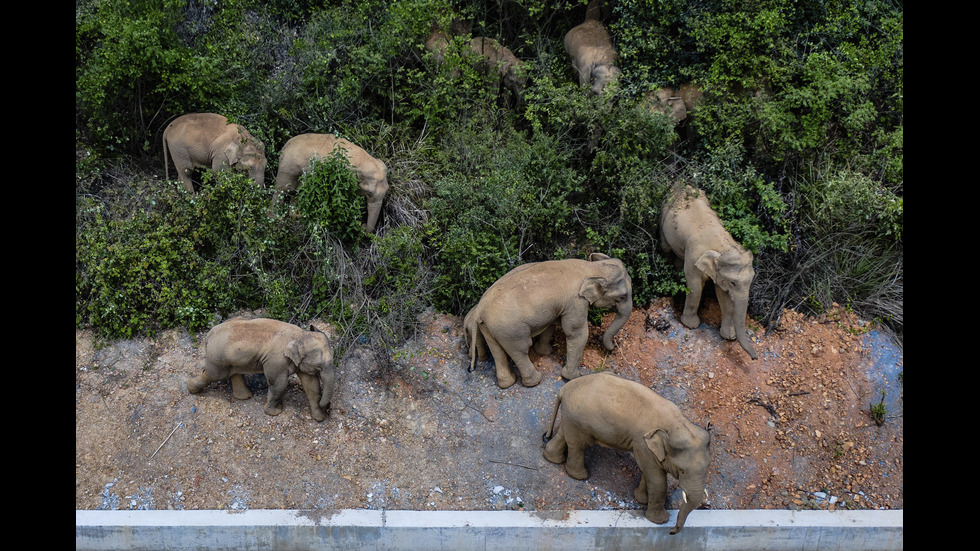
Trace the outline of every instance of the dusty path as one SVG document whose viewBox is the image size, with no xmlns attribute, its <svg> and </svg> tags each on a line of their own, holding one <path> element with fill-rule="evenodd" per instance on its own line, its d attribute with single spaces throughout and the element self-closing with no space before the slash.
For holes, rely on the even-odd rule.
<svg viewBox="0 0 980 551">
<path fill-rule="evenodd" d="M 266 391 L 262 375 L 249 378 L 257 396 L 247 401 L 234 401 L 228 383 L 215 384 L 199 395 L 187 394 L 185 380 L 200 368 L 199 350 L 187 332 L 169 331 L 157 338 L 120 341 L 96 347 L 89 331 L 76 330 L 76 509 L 179 509 L 350 508 L 432 510 L 485 510 L 642 509 L 631 496 L 640 474 L 630 454 L 597 447 L 586 457 L 592 477 L 578 482 L 541 457 L 541 440 L 558 387 L 565 346 L 559 329 L 553 357 L 533 358 L 546 378 L 534 388 L 497 389 L 491 364 L 467 374 L 460 318 L 427 314 L 424 335 L 397 351 L 394 368 L 381 370 L 368 349 L 353 350 L 341 361 L 333 417 L 322 423 L 313 422 L 297 380 L 287 392 L 283 414 L 272 418 L 261 410 Z M 634 311 L 613 352 L 603 353 L 595 327 L 583 363 L 593 370 L 607 369 L 645 384 L 679 404 L 690 418 L 711 431 L 713 459 L 707 507 L 723 509 L 810 508 L 903 508 L 902 353 L 891 341 L 842 310 L 814 320 L 786 311 L 780 328 L 767 335 L 755 330 L 760 359 L 753 363 L 736 344 L 719 339 L 717 307 L 709 304 L 702 309 L 703 326 L 693 331 L 680 325 L 671 301 L 664 299 Z M 888 416 L 880 428 L 869 417 L 870 405 L 882 399 Z"/>
</svg>

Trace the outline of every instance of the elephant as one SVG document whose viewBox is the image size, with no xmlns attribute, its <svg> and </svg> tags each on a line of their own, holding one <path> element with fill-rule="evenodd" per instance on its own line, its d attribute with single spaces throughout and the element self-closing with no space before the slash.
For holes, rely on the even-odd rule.
<svg viewBox="0 0 980 551">
<path fill-rule="evenodd" d="M 548 431 L 542 437 L 546 443 L 543 455 L 547 461 L 557 464 L 565 463 L 565 472 L 572 478 L 583 480 L 589 476 L 585 463 L 584 450 L 596 444 L 615 449 L 631 451 L 642 473 L 639 484 L 633 493 L 636 501 L 647 504 L 645 515 L 652 522 L 662 524 L 670 520 L 666 508 L 667 472 L 679 481 L 684 501 L 670 534 L 675 534 L 682 529 L 690 512 L 696 508 L 707 498 L 706 483 L 710 461 L 710 433 L 687 419 L 676 405 L 639 383 L 605 372 L 586 375 L 564 384 L 558 392 Z M 554 426 L 559 410 L 562 418 L 556 433 Z"/>
<path fill-rule="evenodd" d="M 689 114 L 693 113 L 703 94 L 700 88 L 693 84 L 684 84 L 677 88 L 669 87 L 662 87 L 647 93 L 645 97 L 647 107 L 650 111 L 667 115 L 675 125 L 687 119 Z"/>
<path fill-rule="evenodd" d="M 269 384 L 269 395 L 263 411 L 274 417 L 282 412 L 282 400 L 291 374 L 296 373 L 308 399 L 313 418 L 318 422 L 325 420 L 335 386 L 336 372 L 333 360 L 333 353 L 328 336 L 311 325 L 309 331 L 288 323 L 266 318 L 247 319 L 238 317 L 218 324 L 208 332 L 205 342 L 205 362 L 202 374 L 187 381 L 189 393 L 198 394 L 212 382 L 230 378 L 234 396 L 242 401 L 253 397 L 244 380 L 244 374 L 263 372 Z"/>
<path fill-rule="evenodd" d="M 476 37 L 470 41 L 471 51 L 479 57 L 478 68 L 489 76 L 498 75 L 503 86 L 511 90 L 515 98 L 520 98 L 521 94 L 526 83 L 526 76 L 522 61 L 518 58 L 507 48 L 492 38 Z"/>
<path fill-rule="evenodd" d="M 210 168 L 216 172 L 231 169 L 244 169 L 252 180 L 260 187 L 264 186 L 267 161 L 262 142 L 255 138 L 241 125 L 228 123 L 226 116 L 210 113 L 193 113 L 179 116 L 167 126 L 163 134 L 164 163 L 166 179 L 169 180 L 169 160 L 172 159 L 183 187 L 193 194 L 192 172 L 197 168 L 203 167 Z"/>
<path fill-rule="evenodd" d="M 515 98 L 519 98 L 526 83 L 526 75 L 524 71 L 523 62 L 518 58 L 507 48 L 492 38 L 476 37 L 469 40 L 467 54 L 473 55 L 476 59 L 476 67 L 483 73 L 489 76 L 497 76 L 501 85 L 509 89 L 513 94 Z M 431 53 L 439 66 L 443 64 L 452 43 L 450 35 L 434 24 L 430 30 L 430 34 L 425 43 L 425 49 Z M 451 33 L 456 36 L 469 35 L 470 27 L 462 21 L 456 20 L 451 24 Z M 459 70 L 454 68 L 449 75 L 453 78 L 459 77 Z"/>
<path fill-rule="evenodd" d="M 361 193 L 367 200 L 367 221 L 364 228 L 369 232 L 374 232 L 379 218 L 384 198 L 389 188 L 387 178 L 388 169 L 384 163 L 368 154 L 365 150 L 349 141 L 330 134 L 300 134 L 287 141 L 282 150 L 275 185 L 277 201 L 286 191 L 295 190 L 299 184 L 299 176 L 310 167 L 311 161 L 315 158 L 325 158 L 338 148 L 342 150 L 358 180 Z"/>
<path fill-rule="evenodd" d="M 528 352 L 532 345 L 538 354 L 549 355 L 553 350 L 550 343 L 556 322 L 560 323 L 567 339 L 567 361 L 561 372 L 562 378 L 573 379 L 579 376 L 579 368 L 588 336 L 588 310 L 590 306 L 616 309 L 616 316 L 604 335 L 603 344 L 608 351 L 614 348 L 613 337 L 624 325 L 632 312 L 632 286 L 630 277 L 622 261 L 594 252 L 588 260 L 576 259 L 556 260 L 524 264 L 508 272 L 487 289 L 478 303 L 464 318 L 464 332 L 470 360 L 469 372 L 473 372 L 477 358 L 484 362 L 488 347 L 495 362 L 497 382 L 500 388 L 508 388 L 517 381 L 509 367 L 508 357 L 514 360 L 524 386 L 530 387 L 539 383 L 543 376 L 531 363 Z"/>
<path fill-rule="evenodd" d="M 618 81 L 622 72 L 616 65 L 618 57 L 606 28 L 599 20 L 589 19 L 568 31 L 564 38 L 565 49 L 571 58 L 573 66 L 578 74 L 580 87 L 590 87 L 594 94 L 601 95 L 608 86 Z"/>
<path fill-rule="evenodd" d="M 755 274 L 753 266 L 753 254 L 732 238 L 702 192 L 689 186 L 675 186 L 664 203 L 661 214 L 660 241 L 662 249 L 668 254 L 673 253 L 679 267 L 683 268 L 689 293 L 686 298 L 681 321 L 688 328 L 697 328 L 700 324 L 698 313 L 703 288 L 708 279 L 713 280 L 722 314 L 720 335 L 727 340 L 735 339 L 754 361 L 758 355 L 747 334 L 746 319 L 750 287 Z"/>
</svg>

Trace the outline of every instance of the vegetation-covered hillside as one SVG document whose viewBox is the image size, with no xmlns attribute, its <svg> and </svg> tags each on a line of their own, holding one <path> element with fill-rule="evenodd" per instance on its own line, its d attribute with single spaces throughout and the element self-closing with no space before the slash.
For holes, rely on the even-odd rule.
<svg viewBox="0 0 980 551">
<path fill-rule="evenodd" d="M 599 97 L 580 87 L 563 44 L 564 33 L 585 19 L 586 0 L 344 0 L 340 1 L 226 0 L 79 0 L 76 4 L 76 322 L 111 338 L 182 326 L 196 332 L 237 309 L 265 308 L 268 315 L 292 322 L 326 317 L 341 326 L 345 341 L 367 339 L 383 351 L 412 332 L 418 313 L 429 307 L 462 316 L 493 281 L 518 264 L 602 252 L 622 258 L 631 272 L 636 304 L 683 291 L 683 278 L 659 249 L 658 228 L 660 206 L 671 183 L 685 182 L 705 190 L 732 234 L 757 255 L 750 315 L 769 325 L 785 307 L 822 312 L 834 301 L 903 331 L 903 6 L 891 0 L 605 0 L 605 22 L 619 55 L 621 80 Z M 241 174 L 201 172 L 198 194 L 164 179 L 162 131 L 176 116 L 192 112 L 222 113 L 263 141 L 268 159 L 265 190 Z M 364 203 L 343 163 L 327 162 L 308 175 L 296 195 L 270 209 L 280 149 L 290 137 L 307 132 L 339 134 L 387 164 L 390 188 L 376 232 L 360 232 Z M 449 30 L 455 44 L 479 36 L 497 39 L 523 61 L 527 79 L 518 95 L 479 71 L 472 59 L 450 51 L 442 65 L 423 47 L 433 28 Z M 695 112 L 679 126 L 647 107 L 648 91 L 694 82 L 704 94 Z"/>
</svg>

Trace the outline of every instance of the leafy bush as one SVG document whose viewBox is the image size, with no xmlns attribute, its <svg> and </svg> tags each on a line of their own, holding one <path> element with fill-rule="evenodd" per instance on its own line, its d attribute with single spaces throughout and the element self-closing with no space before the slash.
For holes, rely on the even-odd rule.
<svg viewBox="0 0 980 551">
<path fill-rule="evenodd" d="M 317 233 L 320 227 L 342 242 L 354 244 L 363 236 L 362 225 L 366 210 L 364 198 L 359 195 L 358 180 L 343 152 L 338 150 L 321 159 L 316 159 L 312 164 L 311 169 L 300 176 L 296 203 L 309 233 Z"/>
</svg>

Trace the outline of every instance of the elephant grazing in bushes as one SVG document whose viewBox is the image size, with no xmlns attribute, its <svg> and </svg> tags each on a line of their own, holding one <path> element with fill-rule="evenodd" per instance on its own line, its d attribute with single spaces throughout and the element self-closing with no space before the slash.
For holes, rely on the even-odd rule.
<svg viewBox="0 0 980 551">
<path fill-rule="evenodd" d="M 651 112 L 664 114 L 668 116 L 675 125 L 685 120 L 695 111 L 697 104 L 701 101 L 703 94 L 698 86 L 691 84 L 684 84 L 677 88 L 663 87 L 647 93 L 645 97 L 646 105 Z"/>
<path fill-rule="evenodd" d="M 300 175 L 310 167 L 311 161 L 315 158 L 325 158 L 333 153 L 338 148 L 342 150 L 358 180 L 361 194 L 367 198 L 367 221 L 364 228 L 369 232 L 374 232 L 379 217 L 384 198 L 389 188 L 387 177 L 387 167 L 383 162 L 373 157 L 360 147 L 342 138 L 338 138 L 331 134 L 300 134 L 287 141 L 282 150 L 275 186 L 277 198 L 284 192 L 294 190 L 298 187 Z"/>
<path fill-rule="evenodd" d="M 662 524 L 670 520 L 666 508 L 667 472 L 679 481 L 684 499 L 671 534 L 680 532 L 690 512 L 699 506 L 706 497 L 706 483 L 710 458 L 708 432 L 686 419 L 678 407 L 643 385 L 608 373 L 596 373 L 583 376 L 567 383 L 559 391 L 548 430 L 543 437 L 547 442 L 543 455 L 550 463 L 565 463 L 566 474 L 581 481 L 590 475 L 585 467 L 584 450 L 596 444 L 632 452 L 643 475 L 633 495 L 638 502 L 647 504 L 645 516 L 654 523 Z M 554 425 L 560 410 L 561 422 L 556 433 Z"/>
<path fill-rule="evenodd" d="M 229 124 L 226 117 L 211 112 L 181 115 L 167 126 L 163 134 L 165 176 L 169 181 L 169 159 L 172 159 L 183 186 L 190 192 L 195 192 L 191 175 L 195 169 L 203 167 L 210 168 L 216 172 L 229 169 L 243 169 L 258 186 L 264 186 L 267 161 L 262 142 L 253 137 L 245 128 L 237 124 Z"/>
<path fill-rule="evenodd" d="M 464 330 L 470 357 L 470 371 L 474 370 L 476 359 L 485 360 L 488 346 L 495 362 L 498 385 L 503 389 L 513 385 L 516 380 L 509 367 L 508 358 L 513 359 L 525 386 L 535 386 L 543 377 L 530 361 L 528 352 L 532 345 L 538 354 L 547 355 L 552 352 L 551 340 L 556 322 L 560 322 L 567 339 L 567 361 L 561 372 L 563 378 L 572 379 L 579 376 L 579 368 L 588 336 L 588 310 L 590 306 L 616 309 L 616 317 L 604 334 L 603 343 L 607 351 L 614 348 L 613 337 L 624 325 L 632 311 L 632 293 L 631 280 L 622 261 L 594 252 L 588 260 L 572 259 L 524 264 L 510 271 L 494 283 L 464 319 Z"/>
<path fill-rule="evenodd" d="M 752 359 L 757 359 L 758 355 L 747 334 L 746 319 L 750 287 L 755 274 L 753 266 L 753 254 L 732 238 L 702 192 L 689 186 L 677 186 L 664 203 L 661 215 L 660 232 L 661 246 L 665 252 L 674 254 L 682 266 L 690 292 L 686 298 L 681 321 L 686 327 L 697 328 L 700 324 L 698 313 L 703 288 L 708 279 L 713 280 L 722 314 L 720 335 L 727 340 L 736 339 Z"/>
<path fill-rule="evenodd" d="M 205 343 L 205 362 L 203 372 L 187 382 L 189 392 L 196 395 L 213 382 L 230 378 L 234 396 L 242 401 L 253 396 L 243 380 L 246 373 L 264 373 L 268 381 L 269 391 L 265 412 L 273 417 L 282 412 L 282 400 L 291 374 L 297 373 L 309 402 L 313 418 L 320 423 L 327 418 L 325 411 L 329 407 L 334 388 L 336 376 L 332 350 L 327 335 L 311 326 L 308 331 L 294 325 L 271 319 L 255 319 L 233 318 L 214 327 L 208 332 Z"/>
<path fill-rule="evenodd" d="M 607 30 L 603 24 L 597 20 L 590 19 L 571 29 L 565 36 L 564 41 L 566 50 L 571 58 L 573 66 L 578 74 L 580 87 L 590 87 L 591 91 L 597 95 L 602 94 L 606 87 L 618 80 L 623 72 L 616 65 L 618 57 Z"/>
</svg>

